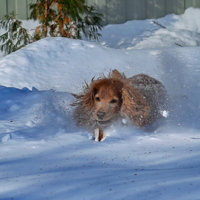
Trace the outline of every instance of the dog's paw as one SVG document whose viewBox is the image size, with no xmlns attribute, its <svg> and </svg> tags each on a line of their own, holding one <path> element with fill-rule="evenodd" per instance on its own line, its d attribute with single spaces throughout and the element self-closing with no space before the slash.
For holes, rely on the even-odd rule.
<svg viewBox="0 0 200 200">
<path fill-rule="evenodd" d="M 104 134 L 102 130 L 99 128 L 95 128 L 94 131 L 93 135 L 94 133 L 94 140 L 97 142 L 101 142 L 105 140 L 106 136 L 106 134 Z"/>
</svg>

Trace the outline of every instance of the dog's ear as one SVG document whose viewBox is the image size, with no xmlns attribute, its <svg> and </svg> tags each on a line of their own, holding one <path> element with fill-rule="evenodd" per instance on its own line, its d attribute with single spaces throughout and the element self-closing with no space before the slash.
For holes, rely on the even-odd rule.
<svg viewBox="0 0 200 200">
<path fill-rule="evenodd" d="M 97 89 L 92 87 L 88 88 L 88 89 L 85 94 L 81 96 L 81 100 L 83 104 L 83 106 L 90 108 L 92 108 L 94 105 L 94 98 L 97 92 Z"/>
<path fill-rule="evenodd" d="M 145 125 L 146 121 L 149 111 L 149 107 L 146 101 L 144 96 L 135 88 L 134 88 L 131 86 L 125 86 L 122 90 L 122 100 L 123 100 L 120 112 L 121 116 L 124 117 L 128 118 L 133 124 L 140 127 L 141 126 Z"/>
<path fill-rule="evenodd" d="M 113 71 L 112 69 L 111 78 L 118 79 L 124 79 L 125 78 L 124 74 L 121 74 L 118 70 L 114 69 Z"/>
</svg>

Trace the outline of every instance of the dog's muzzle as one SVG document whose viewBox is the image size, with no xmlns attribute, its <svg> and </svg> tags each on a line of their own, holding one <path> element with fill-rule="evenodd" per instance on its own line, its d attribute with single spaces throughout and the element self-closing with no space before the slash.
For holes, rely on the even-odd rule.
<svg viewBox="0 0 200 200">
<path fill-rule="evenodd" d="M 97 114 L 97 116 L 99 120 L 103 120 L 106 115 L 106 112 L 102 111 L 98 111 Z"/>
</svg>

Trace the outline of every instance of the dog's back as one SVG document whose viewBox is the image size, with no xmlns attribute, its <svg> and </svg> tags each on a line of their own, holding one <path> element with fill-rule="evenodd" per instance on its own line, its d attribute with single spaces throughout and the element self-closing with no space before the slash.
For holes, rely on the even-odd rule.
<svg viewBox="0 0 200 200">
<path fill-rule="evenodd" d="M 165 110 L 166 108 L 166 96 L 167 96 L 165 87 L 164 86 L 161 82 L 147 75 L 143 74 L 139 74 L 129 78 L 129 80 L 133 87 L 140 91 L 143 95 L 143 98 L 145 98 L 149 105 L 150 111 L 149 109 L 148 119 L 148 123 L 150 123 L 157 119 L 161 117 L 161 112 Z"/>
</svg>

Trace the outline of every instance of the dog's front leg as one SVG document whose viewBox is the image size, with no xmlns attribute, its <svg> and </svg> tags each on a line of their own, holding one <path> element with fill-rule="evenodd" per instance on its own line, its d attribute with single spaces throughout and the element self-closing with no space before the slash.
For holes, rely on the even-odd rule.
<svg viewBox="0 0 200 200">
<path fill-rule="evenodd" d="M 106 136 L 101 128 L 98 127 L 94 129 L 94 133 L 93 131 L 95 141 L 99 142 L 103 141 L 106 137 Z"/>
</svg>

